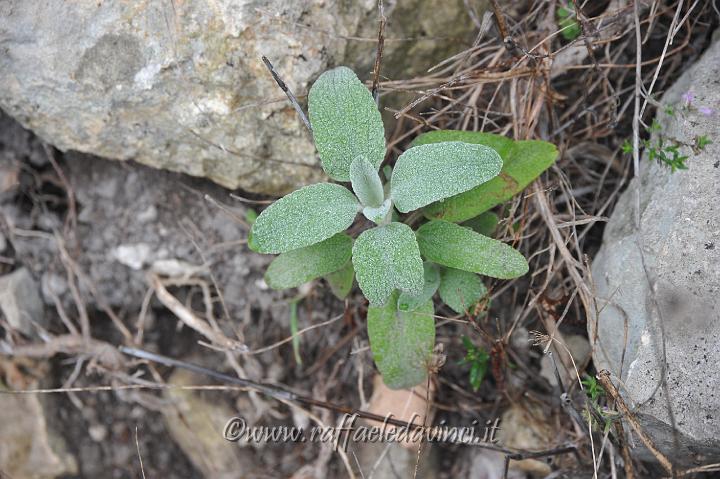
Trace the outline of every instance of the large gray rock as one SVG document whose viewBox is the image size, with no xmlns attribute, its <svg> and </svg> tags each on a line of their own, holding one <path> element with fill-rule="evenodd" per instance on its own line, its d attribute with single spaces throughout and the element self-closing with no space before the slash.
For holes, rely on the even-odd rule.
<svg viewBox="0 0 720 479">
<path fill-rule="evenodd" d="M 593 324 L 588 325 L 591 341 L 597 336 L 593 358 L 598 369 L 606 368 L 624 381 L 626 398 L 635 407 L 645 429 L 678 462 L 720 458 L 720 377 L 716 369 L 720 361 L 720 212 L 718 205 L 720 194 L 720 87 L 720 42 L 715 42 L 702 57 L 664 96 L 662 105 L 675 105 L 675 116 L 659 116 L 662 136 L 690 144 L 703 134 L 715 142 L 695 154 L 687 147 L 682 147 L 683 153 L 691 155 L 687 162 L 688 170 L 671 173 L 669 168 L 643 158 L 640 188 L 641 233 L 637 234 L 634 224 L 635 182 L 622 195 L 606 228 L 602 248 L 593 263 L 593 274 L 601 310 L 596 332 Z M 658 387 L 662 373 L 661 322 L 664 326 L 669 396 L 681 442 L 680 450 L 672 449 L 673 439 L 663 388 Z M 688 109 L 681 106 L 690 98 L 692 102 Z"/>
<path fill-rule="evenodd" d="M 211 0 L 147 2 L 118 1 L 114 2 L 51 0 L 43 3 L 9 0 L 0 3 L 0 106 L 26 126 L 63 151 L 71 149 L 119 160 L 133 159 L 147 165 L 209 178 L 226 187 L 279 194 L 322 177 L 310 137 L 260 61 L 260 55 L 268 56 L 291 88 L 302 97 L 312 81 L 329 66 L 345 64 L 358 68 L 366 79 L 373 60 L 377 23 L 376 0 L 329 2 L 314 0 Z M 440 55 L 462 50 L 468 43 L 473 25 L 462 0 L 418 0 L 406 2 L 387 1 L 388 27 L 388 42 L 384 73 L 389 76 L 429 67 Z"/>
<path fill-rule="evenodd" d="M 261 467 L 251 449 L 241 448 L 239 444 L 226 440 L 223 434 L 225 423 L 239 414 L 215 396 L 211 400 L 202 396 L 199 392 L 181 388 L 197 385 L 198 377 L 190 372 L 178 369 L 170 377 L 168 383 L 175 387 L 164 390 L 164 397 L 170 403 L 162 410 L 166 426 L 172 440 L 179 445 L 196 468 L 201 471 L 203 477 L 213 479 L 233 479 L 251 476 L 250 471 L 257 470 Z"/>
<path fill-rule="evenodd" d="M 46 326 L 44 314 L 44 306 L 39 294 L 39 287 L 28 270 L 24 268 L 20 268 L 11 273 L 0 277 L 0 309 L 10 327 L 30 336 L 38 332 L 38 328 L 42 328 Z"/>
<path fill-rule="evenodd" d="M 38 395 L 7 394 L 8 387 L 0 381 L 0 443 L 0 469 L 3 477 L 46 479 L 76 475 L 78 471 L 77 461 L 68 451 L 64 440 L 48 424 L 47 407 L 43 407 Z"/>
</svg>

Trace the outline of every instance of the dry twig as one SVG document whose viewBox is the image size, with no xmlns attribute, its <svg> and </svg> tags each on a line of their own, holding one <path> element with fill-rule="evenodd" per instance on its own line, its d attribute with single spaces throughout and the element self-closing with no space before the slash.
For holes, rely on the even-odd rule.
<svg viewBox="0 0 720 479">
<path fill-rule="evenodd" d="M 668 474 L 673 474 L 673 466 L 669 459 L 659 450 L 651 438 L 645 432 L 635 416 L 629 409 L 610 378 L 610 374 L 607 370 L 603 370 L 598 373 L 596 377 L 609 397 L 612 398 L 616 406 L 619 410 L 643 443 L 658 461 Z"/>
</svg>

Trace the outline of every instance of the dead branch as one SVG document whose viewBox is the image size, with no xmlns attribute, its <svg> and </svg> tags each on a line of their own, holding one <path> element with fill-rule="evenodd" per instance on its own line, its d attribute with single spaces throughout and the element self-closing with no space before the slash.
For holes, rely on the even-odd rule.
<svg viewBox="0 0 720 479">
<path fill-rule="evenodd" d="M 11 356 L 39 358 L 49 358 L 59 354 L 78 355 L 83 354 L 93 357 L 110 370 L 120 370 L 125 364 L 125 359 L 118 351 L 116 347 L 108 343 L 93 338 L 85 339 L 80 335 L 63 335 L 53 337 L 41 344 L 32 344 L 17 346 L 12 346 L 5 342 L 0 342 L 0 354 L 5 354 Z"/>
<path fill-rule="evenodd" d="M 308 131 L 312 134 L 312 128 L 309 120 L 303 110 L 294 94 L 280 77 L 267 57 L 261 56 L 262 60 L 265 65 L 280 88 L 286 95 L 295 110 Z"/>
<path fill-rule="evenodd" d="M 673 474 L 673 465 L 669 460 L 657 447 L 650 437 L 645 433 L 637 419 L 627 406 L 617 389 L 610 379 L 610 374 L 608 370 L 603 370 L 598 373 L 596 377 L 609 397 L 612 398 L 616 406 L 619 410 L 643 443 L 658 461 L 668 474 Z"/>
<path fill-rule="evenodd" d="M 375 101 L 379 106 L 379 92 L 380 72 L 385 40 L 385 35 L 386 17 L 385 17 L 383 0 L 378 0 L 379 20 L 377 45 L 372 77 L 372 87 L 371 92 Z"/>
<path fill-rule="evenodd" d="M 174 314 L 179 320 L 192 329 L 200 333 L 213 344 L 222 349 L 229 350 L 241 350 L 245 347 L 241 342 L 230 339 L 221 333 L 214 330 L 205 322 L 200 319 L 165 288 L 162 280 L 157 275 L 150 275 L 148 279 L 151 286 L 155 291 L 158 300 Z"/>
</svg>

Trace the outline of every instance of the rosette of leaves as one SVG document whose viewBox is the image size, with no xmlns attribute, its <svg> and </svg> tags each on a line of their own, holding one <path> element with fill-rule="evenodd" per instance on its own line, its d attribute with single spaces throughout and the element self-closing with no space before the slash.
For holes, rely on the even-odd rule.
<svg viewBox="0 0 720 479">
<path fill-rule="evenodd" d="M 434 294 L 457 314 L 468 311 L 487 294 L 480 275 L 503 279 L 518 278 L 529 270 L 524 256 L 508 245 L 485 235 L 493 229 L 498 217 L 474 218 L 518 192 L 553 162 L 558 152 L 550 144 L 514 142 L 498 135 L 473 134 L 463 135 L 449 131 L 420 136 L 414 145 L 398 157 L 393 169 L 385 168 L 385 185 L 378 172 L 387 152 L 381 115 L 369 91 L 349 68 L 340 67 L 321 74 L 309 92 L 309 116 L 315 143 L 324 170 L 331 179 L 350 186 L 327 182 L 304 187 L 271 204 L 255 219 L 247 242 L 250 248 L 260 253 L 277 254 L 264 276 L 268 285 L 277 289 L 296 287 L 319 277 L 326 278 L 336 296 L 345 297 L 355 281 L 368 301 L 368 332 L 373 357 L 388 387 L 407 388 L 423 382 L 435 343 Z M 374 225 L 353 238 L 345 232 L 360 214 Z M 422 209 L 426 218 L 416 231 L 403 221 L 406 214 Z M 487 195 L 493 198 L 480 206 L 454 203 L 454 199 L 470 194 L 470 203 Z M 441 205 L 452 202 L 452 214 Z M 473 219 L 465 226 L 456 223 Z M 476 190 L 488 184 L 489 190 Z"/>
</svg>

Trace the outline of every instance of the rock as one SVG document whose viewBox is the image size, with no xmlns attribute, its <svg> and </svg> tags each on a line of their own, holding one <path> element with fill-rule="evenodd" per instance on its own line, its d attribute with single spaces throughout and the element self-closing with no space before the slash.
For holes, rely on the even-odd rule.
<svg viewBox="0 0 720 479">
<path fill-rule="evenodd" d="M 118 262 L 135 270 L 139 270 L 143 268 L 144 265 L 150 263 L 152 252 L 150 245 L 143 243 L 139 243 L 137 244 L 121 244 L 113 250 L 112 255 Z"/>
<path fill-rule="evenodd" d="M 704 135 L 714 142 L 695 154 L 687 147 L 681 147 L 682 154 L 688 154 L 687 169 L 671 173 L 669 169 L 645 158 L 641 161 L 640 196 L 641 234 L 637 233 L 634 223 L 635 183 L 622 195 L 604 232 L 603 246 L 592 264 L 600 311 L 598 324 L 588 324 L 590 340 L 598 337 L 593 349 L 596 369 L 606 369 L 622 379 L 627 401 L 635 407 L 644 430 L 677 462 L 720 459 L 720 377 L 714 370 L 720 359 L 720 211 L 717 204 L 720 197 L 720 119 L 717 107 L 720 103 L 720 42 L 716 41 L 693 67 L 689 69 L 663 97 L 662 104 L 674 106 L 674 116 L 659 115 L 660 135 L 691 144 Z M 667 383 L 681 447 L 675 450 L 663 387 L 658 387 L 662 374 L 661 322 L 664 326 L 667 366 Z"/>
<path fill-rule="evenodd" d="M 465 0 L 409 0 L 404 1 L 385 1 L 386 25 L 386 41 L 383 56 L 382 75 L 391 78 L 401 78 L 424 73 L 437 62 L 463 50 L 472 40 L 477 28 L 468 13 L 469 9 L 473 9 L 480 19 L 490 3 L 484 0 L 474 1 L 471 8 Z M 360 72 L 371 72 L 375 55 L 376 42 L 348 42 L 345 57 L 350 64 L 357 64 Z M 368 1 L 367 4 L 372 7 L 369 15 L 360 26 L 359 35 L 366 38 L 377 38 L 377 1 Z"/>
<path fill-rule="evenodd" d="M 525 398 L 520 398 L 501 414 L 496 435 L 498 441 L 497 446 L 528 452 L 543 450 L 564 445 L 562 435 L 558 436 L 557 425 L 558 417 L 539 403 Z M 468 448 L 459 460 L 470 464 L 468 477 L 483 479 L 521 479 L 554 477 L 558 470 L 567 472 L 556 477 L 585 478 L 576 470 L 568 476 L 567 471 L 577 467 L 576 459 L 568 453 L 532 459 L 510 460 L 507 476 L 504 476 L 504 468 L 505 454 L 491 450 L 478 448 Z M 553 464 L 552 469 L 549 463 L 550 459 Z"/>
<path fill-rule="evenodd" d="M 88 429 L 89 435 L 93 441 L 98 442 L 103 442 L 106 438 L 108 434 L 107 427 L 102 424 L 92 424 Z"/>
<path fill-rule="evenodd" d="M 13 191 L 19 184 L 20 168 L 19 164 L 14 162 L 12 158 L 6 158 L 9 154 L 3 150 L 0 154 L 3 158 L 0 164 L 0 195 L 4 194 L 4 193 Z"/>
<path fill-rule="evenodd" d="M 0 161 L 1 169 L 0 194 L 6 190 L 8 185 L 15 186 L 19 181 L 20 171 L 22 162 L 26 161 L 36 168 L 41 168 L 49 163 L 47 153 L 41 141 L 30 131 L 17 127 L 17 122 L 0 110 L 0 141 L 5 147 L 0 150 Z M 6 176 L 9 172 L 10 176 Z"/>
<path fill-rule="evenodd" d="M 37 396 L 24 394 L 0 394 L 0 465 L 3 476 L 18 478 L 49 479 L 61 476 L 74 475 L 78 473 L 77 461 L 69 454 L 62 438 L 48 429 L 45 413 Z M 4 384 L 0 380 L 0 389 L 7 390 Z"/>
<path fill-rule="evenodd" d="M 499 444 L 504 447 L 527 451 L 538 450 L 551 447 L 554 434 L 548 414 L 538 406 L 529 402 L 515 403 L 507 410 L 503 414 L 500 421 L 500 428 L 498 434 Z M 540 459 L 525 459 L 518 461 L 511 461 L 510 470 L 519 471 L 541 477 L 545 477 L 553 471 L 548 464 Z"/>
<path fill-rule="evenodd" d="M 428 415 L 427 398 L 433 399 L 435 387 L 431 384 L 431 391 L 429 395 L 426 385 L 421 384 L 409 389 L 391 389 L 386 386 L 380 375 L 375 375 L 373 382 L 373 392 L 369 402 L 368 411 L 382 417 L 392 417 L 402 421 L 411 421 L 416 424 L 431 423 L 435 411 L 430 410 Z M 409 439 L 399 444 L 415 452 L 420 442 Z M 386 429 L 391 432 L 397 428 L 390 426 Z"/>
<path fill-rule="evenodd" d="M 165 389 L 165 397 L 172 403 L 163 410 L 166 425 L 172 438 L 182 449 L 196 468 L 203 473 L 203 477 L 217 479 L 228 479 L 245 477 L 258 466 L 253 459 L 253 453 L 240 447 L 237 443 L 227 441 L 223 435 L 224 426 L 235 414 L 232 409 L 217 401 L 208 401 L 195 391 L 178 388 Z M 197 377 L 188 371 L 176 370 L 172 375 L 168 383 L 175 386 L 187 386 L 197 384 Z"/>
<path fill-rule="evenodd" d="M 66 278 L 58 274 L 46 271 L 42 276 L 41 285 L 41 289 L 44 301 L 48 304 L 54 304 L 54 299 L 55 297 L 59 298 L 68 292 L 69 287 Z"/>
<path fill-rule="evenodd" d="M 3 53 L 0 57 L 0 106 L 41 137 L 64 151 L 71 149 L 119 160 L 135 160 L 146 165 L 207 177 L 226 187 L 280 194 L 322 177 L 309 136 L 259 59 L 263 54 L 272 60 L 281 76 L 302 100 L 313 80 L 328 67 L 345 64 L 356 68 L 367 79 L 373 59 L 377 25 L 376 0 L 346 2 L 269 0 L 230 0 L 156 3 L 48 1 L 39 6 L 20 0 L 11 0 L 0 3 L 0 29 L 3 39 Z M 385 2 L 388 18 L 385 75 L 409 74 L 428 67 L 448 53 L 456 53 L 470 45 L 475 27 L 462 0 L 417 0 L 404 2 Z"/>
<path fill-rule="evenodd" d="M 583 336 L 570 334 L 563 337 L 564 346 L 569 350 L 572 357 L 572 362 L 564 347 L 554 344 L 552 349 L 561 378 L 566 388 L 570 386 L 573 381 L 577 381 L 577 370 L 581 370 L 583 365 L 588 362 L 591 352 L 591 348 L 587 339 Z M 541 360 L 541 370 L 540 374 L 553 386 L 557 385 L 555 366 L 552 359 L 548 355 L 544 355 Z M 568 367 L 563 365 L 567 363 Z M 575 365 L 573 368 L 573 361 Z"/>
<path fill-rule="evenodd" d="M 0 309 L 11 327 L 29 336 L 37 333 L 36 325 L 45 326 L 44 308 L 39 292 L 39 287 L 28 270 L 25 268 L 21 268 L 0 278 Z"/>
<path fill-rule="evenodd" d="M 470 472 L 468 476 L 477 479 L 503 479 L 504 467 L 504 454 L 497 452 L 484 449 L 479 449 L 473 453 L 470 466 Z M 527 474 L 521 470 L 509 469 L 506 479 L 527 479 Z"/>
<path fill-rule="evenodd" d="M 415 471 L 418 458 L 418 442 L 410 439 L 402 442 L 363 441 L 351 443 L 349 454 L 357 459 L 361 477 L 415 477 Z M 386 386 L 378 373 L 373 380 L 373 393 L 369 402 L 368 411 L 383 417 L 389 416 L 395 419 L 422 424 L 427 410 L 427 386 L 421 385 L 411 389 L 393 390 Z M 417 472 L 417 478 L 438 477 L 437 449 L 427 442 L 423 447 Z M 382 424 L 362 420 L 356 424 L 362 427 L 374 427 L 383 428 Z M 394 426 L 386 426 L 384 430 L 389 433 L 396 430 Z M 425 423 L 431 424 L 433 418 L 429 417 Z"/>
</svg>

